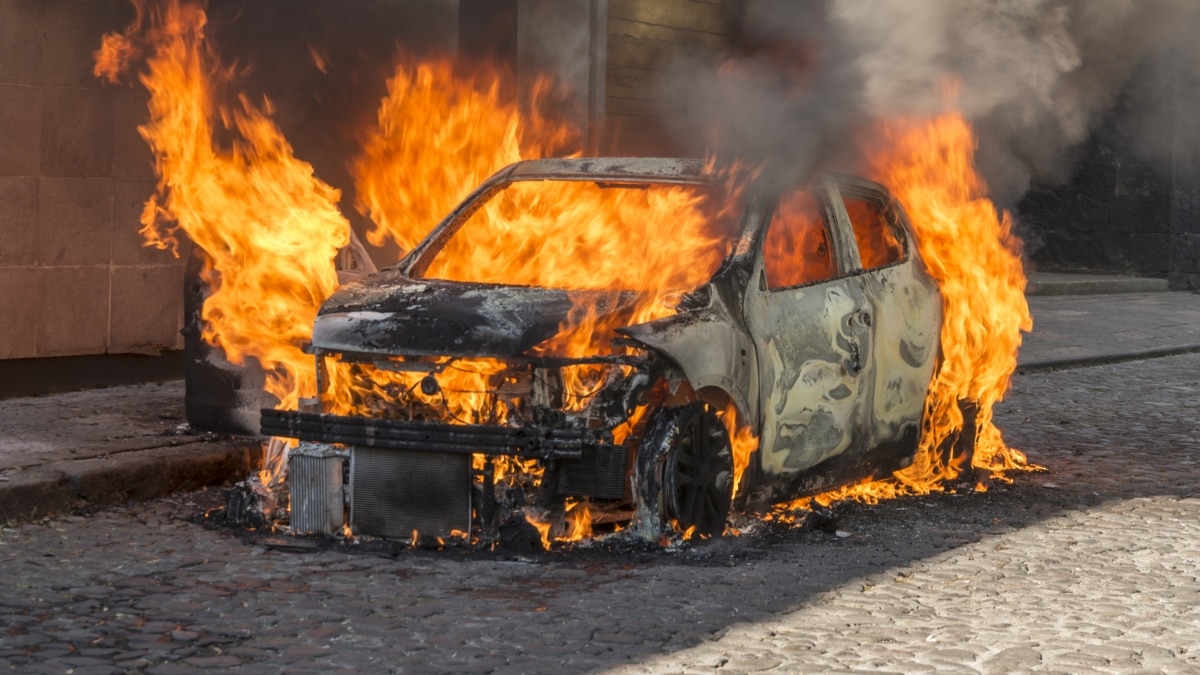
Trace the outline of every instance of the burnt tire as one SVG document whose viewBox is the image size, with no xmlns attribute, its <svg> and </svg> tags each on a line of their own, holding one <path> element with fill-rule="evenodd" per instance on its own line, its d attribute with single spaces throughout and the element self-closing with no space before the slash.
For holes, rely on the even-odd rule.
<svg viewBox="0 0 1200 675">
<path fill-rule="evenodd" d="M 717 535 L 723 532 L 732 501 L 733 465 L 731 444 L 727 430 L 711 406 L 702 402 L 694 402 L 683 406 L 658 409 L 648 424 L 639 449 L 633 486 L 637 497 L 634 530 L 643 538 L 655 540 L 666 530 L 665 524 L 674 519 L 682 531 L 694 528 L 698 534 Z"/>
</svg>

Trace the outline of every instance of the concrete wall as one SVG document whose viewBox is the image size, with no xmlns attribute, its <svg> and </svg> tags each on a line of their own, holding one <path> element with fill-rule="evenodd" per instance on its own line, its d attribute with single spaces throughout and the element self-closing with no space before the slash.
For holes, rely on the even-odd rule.
<svg viewBox="0 0 1200 675">
<path fill-rule="evenodd" d="M 104 86 L 91 75 L 94 54 L 104 33 L 124 28 L 134 16 L 127 0 L 0 0 L 0 360 L 71 356 L 158 352 L 182 348 L 184 268 L 188 250 L 177 261 L 169 253 L 141 247 L 140 208 L 156 186 L 150 151 L 135 129 L 147 117 L 144 88 Z M 340 4 L 333 21 L 326 0 L 211 0 L 211 33 L 225 59 L 254 65 L 246 80 L 248 90 L 269 95 L 277 104 L 279 122 L 301 157 L 313 163 L 319 176 L 344 190 L 343 210 L 359 225 L 346 164 L 354 150 L 354 130 L 371 122 L 400 42 L 417 52 L 453 52 L 457 43 L 458 0 L 395 0 Z M 329 77 L 317 72 L 308 59 L 308 43 L 327 44 L 332 65 Z"/>
<path fill-rule="evenodd" d="M 727 45 L 730 38 L 730 3 L 724 0 L 608 0 L 607 62 L 605 88 L 607 119 L 611 151 L 617 154 L 651 155 L 674 154 L 677 150 L 668 144 L 669 135 L 662 130 L 658 115 L 671 115 L 669 102 L 665 104 L 655 92 L 660 80 L 678 58 L 715 56 Z"/>
<path fill-rule="evenodd" d="M 1169 230 L 1170 261 L 1168 267 L 1168 279 L 1173 289 L 1200 290 L 1200 113 L 1200 71 L 1190 64 L 1198 63 L 1194 53 L 1200 49 L 1194 42 L 1180 49 L 1175 56 L 1173 71 L 1176 84 L 1170 91 L 1172 96 L 1172 134 L 1174 141 L 1171 154 L 1172 185 Z"/>
<path fill-rule="evenodd" d="M 1143 62 L 1111 110 L 1105 114 L 1087 144 L 1079 150 L 1070 182 L 1060 186 L 1035 186 L 1017 208 L 1028 255 L 1037 268 L 1049 271 L 1096 271 L 1168 278 L 1173 288 L 1200 288 L 1200 118 L 1193 112 L 1200 107 L 1200 75 L 1190 64 L 1196 63 L 1195 46 L 1186 43 L 1164 49 Z"/>
<path fill-rule="evenodd" d="M 551 74 L 568 99 L 557 113 L 570 120 L 588 135 L 584 142 L 593 154 L 600 145 L 604 112 L 604 66 L 607 40 L 605 15 L 608 0 L 519 0 L 517 7 L 516 34 L 516 68 L 520 87 L 528 87 L 536 77 L 544 73 Z"/>
<path fill-rule="evenodd" d="M 135 129 L 144 116 L 145 95 L 141 90 L 104 87 L 91 76 L 92 56 L 103 33 L 123 27 L 133 17 L 129 3 L 103 0 L 0 0 L 0 359 L 111 353 L 146 353 L 181 347 L 183 263 L 160 251 L 143 248 L 138 234 L 140 207 L 155 185 L 149 151 Z"/>
</svg>

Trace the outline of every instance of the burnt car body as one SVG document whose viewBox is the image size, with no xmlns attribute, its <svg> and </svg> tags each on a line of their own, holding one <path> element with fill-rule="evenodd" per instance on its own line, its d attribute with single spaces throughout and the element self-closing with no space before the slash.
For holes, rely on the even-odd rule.
<svg viewBox="0 0 1200 675">
<path fill-rule="evenodd" d="M 676 297 L 670 316 L 619 327 L 611 342 L 621 348 L 570 358 L 539 350 L 581 302 L 604 316 L 627 310 L 628 294 L 429 279 L 428 267 L 457 229 L 497 192 L 524 181 L 585 181 L 599 186 L 710 185 L 715 178 L 699 160 L 594 158 L 526 161 L 506 167 L 479 187 L 398 264 L 345 286 L 323 304 L 314 327 L 312 345 L 323 389 L 330 386 L 326 360 L 409 374 L 408 385 L 386 389 L 396 405 L 359 406 L 352 414 L 334 414 L 318 399 L 299 411 L 263 411 L 263 433 L 350 447 L 351 525 L 360 533 L 394 536 L 468 528 L 491 533 L 510 510 L 535 503 L 552 511 L 568 498 L 614 505 L 645 538 L 656 538 L 667 524 L 719 534 L 731 506 L 747 507 L 814 493 L 854 480 L 884 476 L 909 464 L 919 444 L 925 398 L 938 358 L 942 309 L 940 293 L 919 257 L 905 212 L 882 186 L 855 178 L 823 175 L 804 189 L 804 219 L 786 195 L 749 195 L 741 201 L 718 265 L 706 282 Z M 459 360 L 493 359 L 482 395 L 509 401 L 505 414 L 461 419 L 436 409 L 442 374 Z M 533 491 L 515 500 L 502 496 L 493 459 L 535 460 L 544 472 Z M 718 413 L 728 409 L 759 438 L 735 494 L 731 431 Z M 590 399 L 567 410 L 563 403 L 563 369 L 582 364 L 602 369 Z M 422 390 L 424 405 L 396 403 Z"/>
</svg>

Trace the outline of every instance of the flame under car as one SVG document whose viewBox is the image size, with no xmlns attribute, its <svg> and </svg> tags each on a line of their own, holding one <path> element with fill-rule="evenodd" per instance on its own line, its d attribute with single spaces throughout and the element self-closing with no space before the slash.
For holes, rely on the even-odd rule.
<svg viewBox="0 0 1200 675">
<path fill-rule="evenodd" d="M 920 440 L 925 398 L 938 358 L 942 309 L 940 293 L 918 256 L 905 212 L 882 186 L 855 178 L 827 175 L 784 195 L 731 189 L 700 160 L 593 158 L 525 161 L 506 167 L 481 185 L 398 264 L 344 286 L 324 303 L 315 322 L 311 350 L 318 365 L 318 395 L 296 411 L 263 410 L 262 433 L 348 447 L 350 459 L 350 525 L 358 533 L 390 537 L 472 531 L 491 536 L 501 524 L 525 511 L 552 521 L 581 500 L 602 518 L 630 521 L 639 535 L 656 540 L 668 527 L 710 534 L 723 532 L 731 508 L 749 508 L 892 472 L 910 463 Z M 753 452 L 734 452 L 734 419 L 758 438 Z"/>
</svg>

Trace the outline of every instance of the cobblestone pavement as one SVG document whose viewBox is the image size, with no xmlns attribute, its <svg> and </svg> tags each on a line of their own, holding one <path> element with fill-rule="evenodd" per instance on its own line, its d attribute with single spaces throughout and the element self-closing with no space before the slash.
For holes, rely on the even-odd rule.
<svg viewBox="0 0 1200 675">
<path fill-rule="evenodd" d="M 284 551 L 196 524 L 194 516 L 212 495 L 198 493 L 0 530 L 0 664 L 19 672 L 193 672 L 230 667 L 269 672 L 495 672 L 892 671 L 1200 672 L 1200 489 L 1195 468 L 1200 449 L 1200 353 L 1151 360 L 1022 375 L 997 418 L 1008 439 L 1049 469 L 981 493 L 941 495 L 837 508 L 836 532 L 767 528 L 673 552 L 585 550 L 520 559 L 487 553 L 396 551 L 391 555 Z"/>
</svg>

